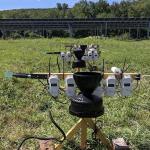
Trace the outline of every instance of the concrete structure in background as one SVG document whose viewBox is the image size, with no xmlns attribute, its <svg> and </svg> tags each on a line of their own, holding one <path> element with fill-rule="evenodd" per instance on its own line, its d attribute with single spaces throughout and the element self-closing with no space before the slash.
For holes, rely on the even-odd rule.
<svg viewBox="0 0 150 150">
<path fill-rule="evenodd" d="M 147 33 L 147 38 L 150 38 L 150 18 L 101 18 L 97 19 L 0 19 L 0 29 L 3 35 L 5 35 L 5 32 L 8 31 L 18 31 L 33 30 L 31 31 L 39 30 L 43 30 L 43 32 L 49 30 L 60 30 L 58 29 L 64 30 L 68 30 L 71 37 L 73 36 L 73 32 L 77 30 L 87 30 L 91 31 L 97 35 L 102 36 L 107 36 L 110 30 L 118 30 L 118 33 L 120 30 L 127 31 L 128 31 L 129 34 L 129 36 L 133 29 L 134 31 L 135 29 L 137 38 L 140 37 L 140 32 L 141 30 L 145 30 Z"/>
</svg>

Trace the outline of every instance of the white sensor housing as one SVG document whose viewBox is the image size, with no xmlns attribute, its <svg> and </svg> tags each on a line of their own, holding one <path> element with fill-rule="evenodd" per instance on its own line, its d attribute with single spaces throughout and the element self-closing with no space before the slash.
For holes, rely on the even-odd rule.
<svg viewBox="0 0 150 150">
<path fill-rule="evenodd" d="M 71 56 L 72 58 L 71 52 L 68 51 L 66 54 L 66 62 L 71 62 Z"/>
<path fill-rule="evenodd" d="M 115 76 L 113 74 L 112 76 L 108 76 L 106 80 L 106 84 L 105 95 L 110 96 L 114 96 L 115 94 L 116 80 Z"/>
<path fill-rule="evenodd" d="M 92 51 L 88 51 L 88 60 L 92 60 L 93 58 L 93 56 Z"/>
<path fill-rule="evenodd" d="M 75 82 L 72 75 L 70 75 L 66 77 L 65 80 L 66 94 L 68 97 L 76 96 L 75 95 Z"/>
<path fill-rule="evenodd" d="M 49 89 L 48 90 L 50 94 L 54 97 L 58 97 L 59 93 L 59 79 L 57 75 L 51 75 L 48 80 L 49 85 Z"/>
<path fill-rule="evenodd" d="M 66 56 L 67 55 L 63 52 L 61 52 L 60 55 L 61 59 L 64 60 L 65 60 Z"/>
<path fill-rule="evenodd" d="M 124 75 L 121 81 L 121 95 L 124 96 L 130 96 L 132 92 L 132 79 L 130 75 Z"/>
<path fill-rule="evenodd" d="M 99 97 L 105 96 L 104 95 L 104 91 L 103 87 L 99 86 L 94 90 L 93 95 L 95 95 Z"/>
<path fill-rule="evenodd" d="M 98 60 L 98 53 L 96 49 L 93 53 L 93 60 Z"/>
<path fill-rule="evenodd" d="M 122 73 L 121 69 L 116 67 L 112 67 L 111 70 L 113 73 Z"/>
<path fill-rule="evenodd" d="M 88 61 L 88 55 L 85 53 L 82 58 L 82 60 L 87 61 Z"/>
<path fill-rule="evenodd" d="M 88 56 L 89 60 L 91 60 L 96 61 L 98 58 L 98 53 L 96 49 L 94 48 L 90 48 L 88 52 Z"/>
</svg>

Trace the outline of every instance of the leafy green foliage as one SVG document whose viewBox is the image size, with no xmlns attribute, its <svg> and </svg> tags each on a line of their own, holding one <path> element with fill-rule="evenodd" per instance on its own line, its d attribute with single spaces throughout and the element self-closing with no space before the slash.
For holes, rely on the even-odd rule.
<svg viewBox="0 0 150 150">
<path fill-rule="evenodd" d="M 46 18 L 44 19 L 53 18 L 86 18 L 113 17 L 149 17 L 150 15 L 150 1 L 148 0 L 124 0 L 119 3 L 115 2 L 111 4 L 109 4 L 107 0 L 99 0 L 98 2 L 94 2 L 85 0 L 81 0 L 72 7 L 74 8 L 69 8 L 68 4 L 64 3 L 57 3 L 56 8 L 42 9 L 26 9 L 14 10 L 10 10 L 0 11 L 0 18 L 6 19 L 7 18 L 35 18 L 33 19 L 40 18 Z"/>
</svg>

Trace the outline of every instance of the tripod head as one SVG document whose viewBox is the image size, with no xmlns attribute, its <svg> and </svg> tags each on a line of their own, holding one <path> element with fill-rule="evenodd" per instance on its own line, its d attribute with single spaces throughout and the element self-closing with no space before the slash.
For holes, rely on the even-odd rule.
<svg viewBox="0 0 150 150">
<path fill-rule="evenodd" d="M 77 72 L 73 74 L 74 79 L 77 86 L 83 94 L 83 95 L 87 95 L 85 96 L 91 95 L 93 91 L 97 88 L 99 84 L 102 79 L 102 75 L 101 73 L 93 72 Z"/>
<path fill-rule="evenodd" d="M 77 60 L 73 62 L 72 67 L 73 68 L 85 68 L 86 66 L 86 64 L 84 60 L 82 60 L 82 58 L 84 54 L 87 47 L 87 45 L 80 45 L 80 47 L 73 50 L 73 52 L 75 56 L 77 59 Z"/>
<path fill-rule="evenodd" d="M 86 118 L 84 117 L 92 118 L 99 117 L 97 116 L 103 115 L 104 111 L 103 102 L 102 98 L 94 94 L 93 95 L 93 91 L 97 88 L 100 83 L 100 82 L 102 79 L 102 75 L 101 73 L 93 72 L 77 72 L 73 74 L 73 77 L 77 86 L 81 92 L 81 93 L 76 96 L 72 97 L 71 100 L 71 104 L 69 108 L 70 114 L 79 117 Z"/>
</svg>

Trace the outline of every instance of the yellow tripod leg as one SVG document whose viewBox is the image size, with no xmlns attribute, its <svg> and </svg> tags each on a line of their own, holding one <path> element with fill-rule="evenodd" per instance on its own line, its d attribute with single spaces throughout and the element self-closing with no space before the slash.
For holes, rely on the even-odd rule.
<svg viewBox="0 0 150 150">
<path fill-rule="evenodd" d="M 94 130 L 95 130 L 95 124 L 91 118 L 85 118 L 81 119 L 70 129 L 66 135 L 66 139 L 71 140 L 77 132 L 79 132 L 81 128 L 81 140 L 80 147 L 82 150 L 86 149 L 87 145 L 87 129 L 88 127 Z M 113 146 L 109 139 L 107 137 L 100 129 L 96 127 L 97 133 L 97 137 L 100 139 L 103 144 L 107 146 L 108 150 L 114 150 Z M 61 150 L 63 145 L 62 144 L 59 144 L 55 145 L 55 150 Z"/>
<path fill-rule="evenodd" d="M 82 125 L 84 121 L 82 120 L 84 119 L 80 119 L 67 133 L 66 135 L 66 139 L 71 140 L 77 132 L 79 132 L 81 127 L 81 123 Z M 55 146 L 55 150 L 61 150 L 63 145 L 62 144 L 58 144 Z"/>
<path fill-rule="evenodd" d="M 81 124 L 81 141 L 80 146 L 81 150 L 82 150 L 86 149 L 87 145 L 87 122 L 83 119 L 82 123 Z"/>
<path fill-rule="evenodd" d="M 108 150 L 114 150 L 113 146 L 109 139 L 107 137 L 100 129 L 96 127 L 97 132 L 97 136 L 101 141 L 103 144 L 107 146 Z M 86 118 L 88 119 L 85 119 L 88 125 L 88 127 L 93 128 L 91 129 L 95 130 L 95 124 L 91 118 Z"/>
</svg>

